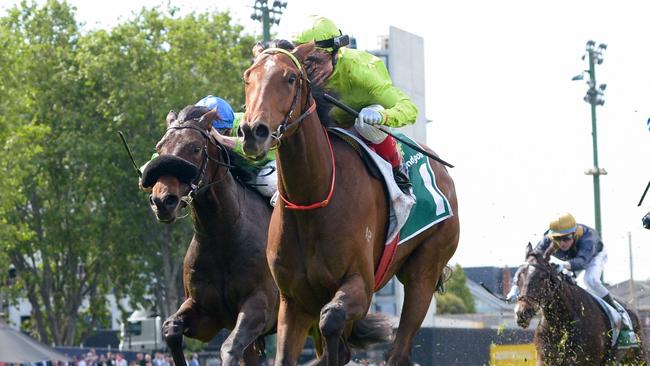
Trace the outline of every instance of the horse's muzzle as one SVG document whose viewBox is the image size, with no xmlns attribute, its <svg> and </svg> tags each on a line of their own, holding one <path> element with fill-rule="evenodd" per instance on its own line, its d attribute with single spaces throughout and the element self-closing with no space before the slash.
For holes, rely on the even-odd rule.
<svg viewBox="0 0 650 366">
<path fill-rule="evenodd" d="M 521 301 L 518 301 L 515 309 L 516 321 L 519 326 L 525 329 L 530 325 L 531 320 L 537 312 L 536 308 L 532 306 Z"/>
<path fill-rule="evenodd" d="M 176 218 L 176 212 L 179 205 L 181 201 L 178 196 L 171 194 L 167 194 L 163 196 L 159 196 L 151 195 L 149 199 L 151 208 L 154 212 L 158 221 L 165 223 L 171 223 L 175 222 Z"/>
<path fill-rule="evenodd" d="M 243 152 L 248 157 L 256 160 L 264 157 L 270 148 L 271 137 L 270 128 L 264 122 L 256 122 L 249 124 L 240 124 L 239 134 L 243 137 L 244 142 L 243 145 Z"/>
</svg>

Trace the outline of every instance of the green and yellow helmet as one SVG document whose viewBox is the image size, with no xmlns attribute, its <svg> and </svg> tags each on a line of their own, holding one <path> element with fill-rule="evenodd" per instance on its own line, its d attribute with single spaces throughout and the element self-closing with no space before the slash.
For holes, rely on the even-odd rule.
<svg viewBox="0 0 650 366">
<path fill-rule="evenodd" d="M 307 21 L 308 25 L 303 30 L 299 31 L 293 35 L 291 41 L 296 45 L 298 45 L 314 41 L 317 47 L 327 49 L 331 51 L 334 48 L 338 48 L 346 45 L 349 40 L 331 20 L 321 16 L 313 15 L 308 17 Z"/>
<path fill-rule="evenodd" d="M 552 219 L 549 224 L 549 228 L 548 235 L 552 238 L 564 236 L 568 234 L 572 234 L 576 232 L 577 228 L 577 223 L 574 217 L 569 213 L 563 213 Z"/>
</svg>

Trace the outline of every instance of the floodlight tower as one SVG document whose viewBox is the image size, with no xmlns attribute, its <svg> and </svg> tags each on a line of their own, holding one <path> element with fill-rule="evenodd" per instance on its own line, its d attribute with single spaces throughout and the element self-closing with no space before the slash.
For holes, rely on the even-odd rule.
<svg viewBox="0 0 650 366">
<path fill-rule="evenodd" d="M 281 2 L 283 1 L 274 0 L 271 7 L 269 7 L 268 0 L 255 0 L 255 3 L 253 7 L 254 11 L 250 19 L 261 21 L 263 26 L 263 41 L 266 42 L 270 41 L 270 27 L 274 24 L 279 24 L 280 18 L 287 5 L 287 1 Z"/>
<path fill-rule="evenodd" d="M 572 80 L 580 80 L 584 79 L 584 73 L 589 73 L 589 80 L 587 80 L 588 90 L 583 100 L 591 105 L 592 137 L 593 143 L 593 158 L 594 166 L 585 171 L 585 175 L 593 175 L 594 195 L 595 225 L 602 238 L 602 233 L 600 203 L 600 175 L 607 175 L 606 169 L 599 167 L 598 160 L 597 130 L 596 117 L 596 106 L 600 106 L 604 105 L 604 91 L 607 85 L 601 83 L 597 88 L 595 73 L 595 64 L 601 65 L 603 61 L 603 52 L 607 49 L 607 45 L 602 43 L 596 47 L 596 42 L 589 40 L 586 44 L 586 54 L 582 58 L 588 57 L 589 61 L 589 70 L 585 70 L 580 74 L 572 78 Z"/>
</svg>

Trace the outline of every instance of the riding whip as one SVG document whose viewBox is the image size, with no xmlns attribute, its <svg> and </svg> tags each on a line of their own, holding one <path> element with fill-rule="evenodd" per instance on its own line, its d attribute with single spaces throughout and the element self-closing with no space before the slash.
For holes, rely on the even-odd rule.
<svg viewBox="0 0 650 366">
<path fill-rule="evenodd" d="M 643 193 L 637 206 L 637 207 L 641 206 L 642 203 L 650 187 L 650 181 L 649 181 Z"/>
<path fill-rule="evenodd" d="M 482 282 L 480 284 L 481 288 L 482 287 L 490 294 L 496 298 L 507 303 L 508 301 L 505 297 L 497 295 L 491 290 Z"/>
<path fill-rule="evenodd" d="M 453 165 L 434 155 L 426 151 L 415 144 L 402 138 L 395 135 L 387 128 L 383 126 L 371 125 L 376 128 L 406 145 L 415 150 L 444 165 L 453 169 L 454 165 Z M 323 96 L 325 99 L 355 117 L 358 117 L 359 112 L 330 95 L 325 93 Z"/>
<path fill-rule="evenodd" d="M 120 137 L 124 147 L 126 150 L 132 163 L 134 168 L 138 174 L 140 178 L 142 177 L 142 173 L 136 164 L 130 149 L 126 141 L 122 132 L 123 131 L 118 131 L 118 133 Z"/>
</svg>

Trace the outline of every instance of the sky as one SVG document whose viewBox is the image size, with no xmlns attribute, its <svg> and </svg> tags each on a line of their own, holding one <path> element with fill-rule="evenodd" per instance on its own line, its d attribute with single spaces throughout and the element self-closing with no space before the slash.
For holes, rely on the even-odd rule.
<svg viewBox="0 0 650 366">
<path fill-rule="evenodd" d="M 321 1 L 289 0 L 280 23 L 271 30 L 281 36 L 290 35 L 308 14 L 318 14 L 331 18 L 343 32 L 355 37 L 360 49 L 378 49 L 378 37 L 387 35 L 390 25 L 418 35 L 424 39 L 426 93 L 427 143 L 446 160 L 457 166 L 449 171 L 456 183 L 461 231 L 459 247 L 451 262 L 465 266 L 517 266 L 523 262 L 526 243 L 539 241 L 551 218 L 558 213 L 568 211 L 581 223 L 595 227 L 593 179 L 583 172 L 593 166 L 592 135 L 590 106 L 582 100 L 587 88 L 585 81 L 571 81 L 572 77 L 589 68 L 587 61 L 581 59 L 588 39 L 607 44 L 603 63 L 596 66 L 597 84 L 607 83 L 604 106 L 597 107 L 598 165 L 609 173 L 601 177 L 601 209 L 603 237 L 609 256 L 604 275 L 605 282 L 615 283 L 629 279 L 631 246 L 635 279 L 650 279 L 650 232 L 641 227 L 641 218 L 650 208 L 650 196 L 640 208 L 637 203 L 650 177 L 650 135 L 647 124 L 650 114 L 650 32 L 646 29 L 650 2 L 586 0 L 504 1 L 461 0 L 455 1 Z M 85 23 L 87 29 L 111 27 L 143 6 L 149 7 L 168 3 L 160 0 L 114 0 L 107 2 L 70 0 L 77 8 L 77 19 Z M 204 2 L 171 0 L 184 11 L 230 11 L 234 19 L 250 34 L 261 35 L 261 24 L 251 20 L 253 0 L 224 0 L 208 5 Z M 0 10 L 17 3 L 11 0 L 0 0 Z"/>
</svg>

